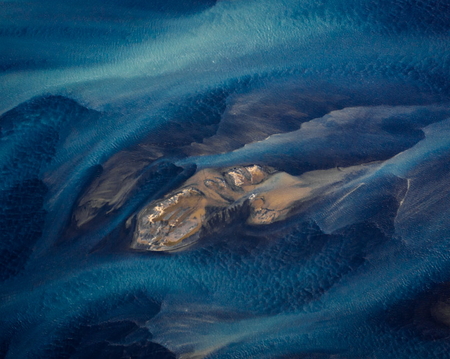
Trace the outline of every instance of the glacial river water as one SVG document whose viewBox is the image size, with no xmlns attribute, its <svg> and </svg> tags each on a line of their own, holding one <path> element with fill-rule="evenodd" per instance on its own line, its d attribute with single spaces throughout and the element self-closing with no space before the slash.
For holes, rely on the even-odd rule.
<svg viewBox="0 0 450 359">
<path fill-rule="evenodd" d="M 71 2 L 6 0 L 1 4 L 0 29 L 0 358 L 450 358 L 450 3 L 446 0 L 323 0 L 118 1 L 76 0 Z"/>
</svg>

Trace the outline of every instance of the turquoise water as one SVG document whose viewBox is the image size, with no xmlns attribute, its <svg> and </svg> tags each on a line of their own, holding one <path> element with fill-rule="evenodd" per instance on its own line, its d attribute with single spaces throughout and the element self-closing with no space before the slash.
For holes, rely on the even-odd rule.
<svg viewBox="0 0 450 359">
<path fill-rule="evenodd" d="M 13 358 L 445 358 L 450 355 L 449 284 L 449 251 L 450 55 L 449 51 L 450 5 L 447 1 L 346 1 L 232 0 L 183 2 L 173 1 L 77 1 L 67 4 L 47 0 L 34 3 L 4 1 L 0 24 L 0 221 L 1 294 L 0 357 Z M 174 253 L 141 252 L 129 249 L 137 211 L 176 188 L 200 169 L 238 166 L 251 164 L 266 165 L 298 177 L 317 170 L 361 168 L 284 220 L 255 227 L 237 217 L 230 223 L 220 223 L 188 250 Z M 81 209 L 89 219 L 84 225 L 76 225 Z"/>
</svg>

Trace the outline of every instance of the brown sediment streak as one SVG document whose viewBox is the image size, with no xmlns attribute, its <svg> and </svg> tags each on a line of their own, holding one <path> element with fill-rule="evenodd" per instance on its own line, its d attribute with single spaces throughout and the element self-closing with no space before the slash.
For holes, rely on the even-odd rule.
<svg viewBox="0 0 450 359">
<path fill-rule="evenodd" d="M 253 225 L 264 224 L 269 224 L 286 218 L 294 203 L 302 199 L 306 199 L 311 195 L 312 189 L 309 187 L 299 187 L 298 185 L 302 183 L 296 178 L 284 173 L 279 173 L 273 176 L 273 180 L 271 188 L 262 188 L 262 193 L 255 195 L 252 199 L 251 214 L 246 222 Z"/>
<path fill-rule="evenodd" d="M 220 169 L 205 169 L 200 171 L 193 176 L 180 188 L 168 194 L 162 199 L 151 203 L 137 214 L 137 223 L 131 248 L 158 251 L 166 251 L 177 250 L 195 242 L 204 234 L 213 230 L 217 220 L 223 225 L 229 224 L 233 220 L 232 215 L 239 216 L 246 215 L 246 223 L 250 225 L 264 225 L 285 219 L 294 213 L 299 204 L 320 196 L 331 190 L 332 185 L 338 183 L 350 173 L 360 170 L 361 166 L 356 166 L 345 169 L 334 169 L 308 172 L 298 177 L 292 176 L 285 172 L 278 172 L 271 168 L 254 165 Z M 249 207 L 249 211 L 238 211 L 244 204 Z"/>
</svg>

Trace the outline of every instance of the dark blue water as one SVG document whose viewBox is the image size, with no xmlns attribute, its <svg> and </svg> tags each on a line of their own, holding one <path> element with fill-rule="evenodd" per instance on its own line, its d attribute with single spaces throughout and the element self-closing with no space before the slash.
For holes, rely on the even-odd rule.
<svg viewBox="0 0 450 359">
<path fill-rule="evenodd" d="M 0 18 L 0 318 L 0 357 L 11 358 L 450 358 L 450 3 L 446 1 L 261 0 L 181 1 L 41 1 L 28 3 L 14 0 L 3 2 Z M 308 176 L 308 172 L 360 167 L 280 222 L 259 226 L 246 224 L 238 217 L 202 237 L 192 248 L 172 254 L 130 250 L 134 216 L 140 209 L 178 187 L 199 170 L 252 164 L 266 165 L 294 176 Z"/>
</svg>

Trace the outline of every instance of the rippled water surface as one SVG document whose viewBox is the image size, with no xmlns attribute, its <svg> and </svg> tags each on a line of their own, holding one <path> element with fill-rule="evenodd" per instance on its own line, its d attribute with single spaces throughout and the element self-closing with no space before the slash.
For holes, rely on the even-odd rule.
<svg viewBox="0 0 450 359">
<path fill-rule="evenodd" d="M 1 3 L 0 30 L 0 358 L 449 358 L 450 354 L 450 5 L 449 0 L 339 0 L 309 1 L 273 0 L 125 1 L 75 0 L 70 2 L 5 0 Z"/>
</svg>

